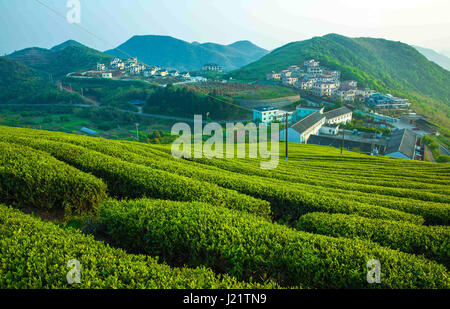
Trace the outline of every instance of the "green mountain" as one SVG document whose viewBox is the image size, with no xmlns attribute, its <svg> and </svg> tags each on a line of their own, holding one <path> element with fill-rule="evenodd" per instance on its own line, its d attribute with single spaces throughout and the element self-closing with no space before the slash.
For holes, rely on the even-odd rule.
<svg viewBox="0 0 450 309">
<path fill-rule="evenodd" d="M 76 41 L 72 40 L 68 40 L 68 41 L 62 43 L 51 48 L 51 50 L 56 52 L 57 51 L 61 51 L 68 47 L 86 47 L 86 46 Z"/>
<path fill-rule="evenodd" d="M 269 52 L 247 41 L 241 41 L 228 45 L 223 45 L 212 43 L 207 43 L 201 44 L 197 42 L 191 43 L 168 36 L 147 35 L 143 36 L 134 36 L 117 48 L 105 52 L 111 55 L 121 57 L 128 57 L 132 55 L 148 65 L 156 65 L 173 69 L 184 70 L 189 71 L 200 70 L 205 63 L 216 63 L 224 67 L 225 70 L 231 70 L 236 69 L 257 60 Z"/>
<path fill-rule="evenodd" d="M 0 104 L 9 103 L 57 103 L 65 101 L 80 102 L 81 100 L 78 95 L 74 95 L 65 93 L 61 93 L 57 90 L 56 86 L 51 83 L 48 77 L 42 75 L 42 73 L 30 68 L 19 62 L 4 57 L 0 57 Z"/>
<path fill-rule="evenodd" d="M 7 56 L 7 57 L 20 62 L 32 68 L 45 73 L 52 74 L 54 78 L 60 78 L 68 73 L 96 67 L 96 62 L 109 62 L 113 57 L 99 51 L 87 47 L 75 41 L 67 41 L 50 49 L 36 48 L 36 47 L 24 49 L 13 53 Z"/>
<path fill-rule="evenodd" d="M 429 60 L 434 62 L 444 68 L 450 71 L 450 58 L 431 49 L 429 49 L 417 46 L 412 46 L 415 48 L 421 53 Z"/>
<path fill-rule="evenodd" d="M 446 128 L 450 128 L 450 72 L 428 60 L 414 48 L 404 43 L 372 38 L 350 38 L 335 34 L 329 34 L 322 37 L 316 37 L 309 40 L 290 43 L 273 51 L 259 60 L 231 73 L 233 77 L 247 80 L 264 79 L 267 72 L 285 69 L 289 65 L 300 64 L 305 60 L 313 58 L 320 61 L 322 65 L 341 71 L 343 79 L 353 79 L 358 81 L 360 86 L 368 87 L 381 92 L 409 98 L 417 111 L 426 115 Z"/>
</svg>

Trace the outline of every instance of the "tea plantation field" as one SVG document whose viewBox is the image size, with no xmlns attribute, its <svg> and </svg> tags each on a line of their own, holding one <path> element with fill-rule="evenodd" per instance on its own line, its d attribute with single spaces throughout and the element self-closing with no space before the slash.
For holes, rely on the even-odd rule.
<svg viewBox="0 0 450 309">
<path fill-rule="evenodd" d="M 450 288 L 450 165 L 368 156 L 321 146 L 291 144 L 289 161 L 284 161 L 282 144 L 278 168 L 271 170 L 260 169 L 260 159 L 174 159 L 169 145 L 154 145 L 124 141 L 115 141 L 54 132 L 0 126 L 0 288 L 131 288 L 184 289 L 188 288 L 237 289 L 272 288 Z M 371 260 L 379 260 L 381 267 L 381 283 L 367 283 L 367 263 Z M 79 260 L 81 267 L 80 283 L 69 284 L 67 278 L 67 262 L 73 259 Z"/>
</svg>

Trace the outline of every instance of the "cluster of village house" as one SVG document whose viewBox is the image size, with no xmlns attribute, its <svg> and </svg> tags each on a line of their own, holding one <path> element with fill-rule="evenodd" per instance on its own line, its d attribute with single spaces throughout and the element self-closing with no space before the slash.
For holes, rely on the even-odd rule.
<svg viewBox="0 0 450 309">
<path fill-rule="evenodd" d="M 156 66 L 150 66 L 139 63 L 137 58 L 130 58 L 126 60 L 122 60 L 118 58 L 115 58 L 107 65 L 103 63 L 97 63 L 96 70 L 84 72 L 83 75 L 91 77 L 98 77 L 107 78 L 119 77 L 138 76 L 146 78 L 165 78 L 170 77 L 182 80 L 187 80 L 192 78 L 190 72 L 180 72 L 177 70 L 169 70 Z M 202 69 L 201 73 L 214 72 L 222 72 L 223 68 L 216 64 L 205 64 Z M 204 79 L 200 77 L 199 81 L 203 81 Z"/>
<path fill-rule="evenodd" d="M 280 141 L 286 141 L 286 132 L 289 143 L 299 143 L 312 144 L 336 147 L 338 148 L 343 147 L 349 150 L 357 149 L 368 154 L 382 155 L 406 159 L 421 159 L 420 149 L 418 149 L 418 137 L 411 131 L 406 129 L 394 131 L 390 138 L 384 138 L 379 134 L 367 134 L 357 135 L 351 134 L 344 139 L 337 134 L 340 132 L 340 126 L 352 121 L 353 116 L 353 112 L 346 107 L 338 108 L 324 113 L 324 107 L 298 106 L 295 111 L 287 112 L 271 107 L 265 107 L 254 109 L 253 116 L 254 121 L 268 124 L 275 121 L 285 122 L 287 117 L 291 125 L 281 131 L 280 136 Z"/>
<path fill-rule="evenodd" d="M 97 63 L 96 71 L 88 71 L 83 74 L 92 77 L 97 77 L 108 78 L 128 76 L 139 76 L 147 78 L 160 77 L 172 77 L 182 79 L 190 79 L 190 72 L 179 72 L 176 70 L 169 70 L 161 68 L 157 66 L 149 66 L 142 64 L 138 62 L 137 58 L 130 58 L 124 61 L 118 58 L 114 58 L 108 65 L 101 63 Z"/>
<path fill-rule="evenodd" d="M 405 108 L 411 105 L 407 99 L 398 98 L 388 94 L 380 94 L 368 88 L 360 89 L 356 81 L 352 80 L 341 81 L 341 72 L 321 66 L 319 62 L 312 59 L 305 61 L 301 66 L 293 65 L 280 72 L 272 72 L 267 74 L 267 80 L 278 81 L 284 85 L 294 87 L 302 90 L 311 92 L 315 96 L 321 98 L 326 98 L 334 100 L 339 100 L 345 103 L 353 102 L 357 99 L 375 108 L 382 109 L 386 109 Z"/>
</svg>

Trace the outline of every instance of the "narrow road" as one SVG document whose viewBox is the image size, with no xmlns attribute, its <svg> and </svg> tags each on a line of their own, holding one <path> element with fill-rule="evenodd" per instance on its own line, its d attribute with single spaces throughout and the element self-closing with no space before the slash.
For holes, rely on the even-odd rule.
<svg viewBox="0 0 450 309">
<path fill-rule="evenodd" d="M 449 150 L 441 144 L 439 142 L 440 148 L 440 152 L 444 155 L 445 155 L 449 156 L 450 154 Z"/>
</svg>

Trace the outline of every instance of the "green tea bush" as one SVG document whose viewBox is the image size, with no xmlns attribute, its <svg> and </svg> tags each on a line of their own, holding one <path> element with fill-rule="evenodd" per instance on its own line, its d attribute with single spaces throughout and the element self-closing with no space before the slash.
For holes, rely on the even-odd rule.
<svg viewBox="0 0 450 309">
<path fill-rule="evenodd" d="M 263 285 L 244 283 L 239 282 L 227 275 L 217 275 L 205 267 L 194 268 L 172 268 L 164 264 L 158 263 L 156 259 L 140 255 L 131 255 L 120 249 L 114 249 L 74 229 L 63 229 L 52 223 L 45 222 L 4 205 L 0 205 L 0 289 L 47 289 L 78 288 L 85 289 L 100 288 L 161 289 L 222 289 L 271 288 L 277 286 L 271 283 Z M 80 283 L 68 284 L 66 276 L 69 271 L 67 264 L 70 259 L 77 259 L 81 265 L 81 277 Z"/>
<path fill-rule="evenodd" d="M 58 159 L 71 165 L 85 172 L 92 174 L 106 182 L 110 194 L 119 198 L 129 198 L 150 197 L 183 201 L 198 201 L 250 212 L 269 218 L 270 214 L 270 204 L 266 201 L 261 200 L 230 190 L 222 188 L 216 185 L 176 175 L 144 166 L 126 162 L 110 156 L 75 145 L 43 139 L 16 137 L 11 136 L 6 139 L 11 142 L 26 145 L 49 153 Z"/>
<path fill-rule="evenodd" d="M 15 206 L 22 206 L 46 209 L 63 209 L 70 213 L 80 213 L 95 209 L 101 200 L 106 199 L 106 185 L 100 180 L 89 174 L 84 173 L 58 160 L 46 153 L 38 151 L 28 147 L 0 142 L 0 201 Z"/>
<path fill-rule="evenodd" d="M 335 213 L 354 213 L 372 218 L 378 218 L 413 222 L 419 224 L 423 223 L 424 219 L 420 216 L 382 207 L 356 202 L 352 199 L 338 198 L 324 193 L 319 195 L 315 192 L 308 192 L 311 190 L 303 190 L 286 187 L 286 183 L 262 177 L 252 177 L 223 170 L 213 167 L 208 167 L 193 163 L 155 156 L 147 152 L 143 152 L 138 146 L 125 144 L 120 147 L 115 143 L 107 140 L 88 138 L 84 137 L 55 135 L 47 138 L 52 140 L 68 142 L 80 146 L 114 157 L 127 162 L 143 165 L 159 170 L 176 174 L 207 183 L 213 184 L 270 202 L 276 220 L 295 221 L 303 214 L 316 211 Z"/>
<path fill-rule="evenodd" d="M 356 238 L 368 240 L 375 242 L 383 246 L 413 254 L 422 255 L 442 263 L 448 267 L 450 264 L 450 227 L 446 226 L 420 226 L 405 222 L 397 222 L 365 218 L 354 215 L 333 214 L 321 213 L 311 213 L 301 217 L 296 224 L 296 229 L 317 234 L 327 235 L 337 237 Z"/>
<path fill-rule="evenodd" d="M 212 268 L 217 272 L 226 273 L 240 280 L 248 280 L 263 281 L 269 278 L 275 280 L 283 286 L 296 286 L 328 288 L 368 288 L 372 287 L 391 288 L 450 288 L 450 283 L 446 268 L 434 262 L 401 252 L 385 248 L 375 244 L 371 247 L 365 242 L 355 240 L 339 239 L 297 231 L 284 226 L 268 222 L 259 217 L 244 213 L 200 203 L 182 203 L 167 201 L 142 199 L 144 200 L 123 202 L 113 201 L 105 202 L 100 208 L 99 217 L 114 242 L 129 250 L 159 256 L 168 262 L 177 265 L 187 264 L 191 266 L 204 265 Z M 373 259 L 379 260 L 382 266 L 381 285 L 371 285 L 367 283 L 367 262 Z"/>
</svg>

